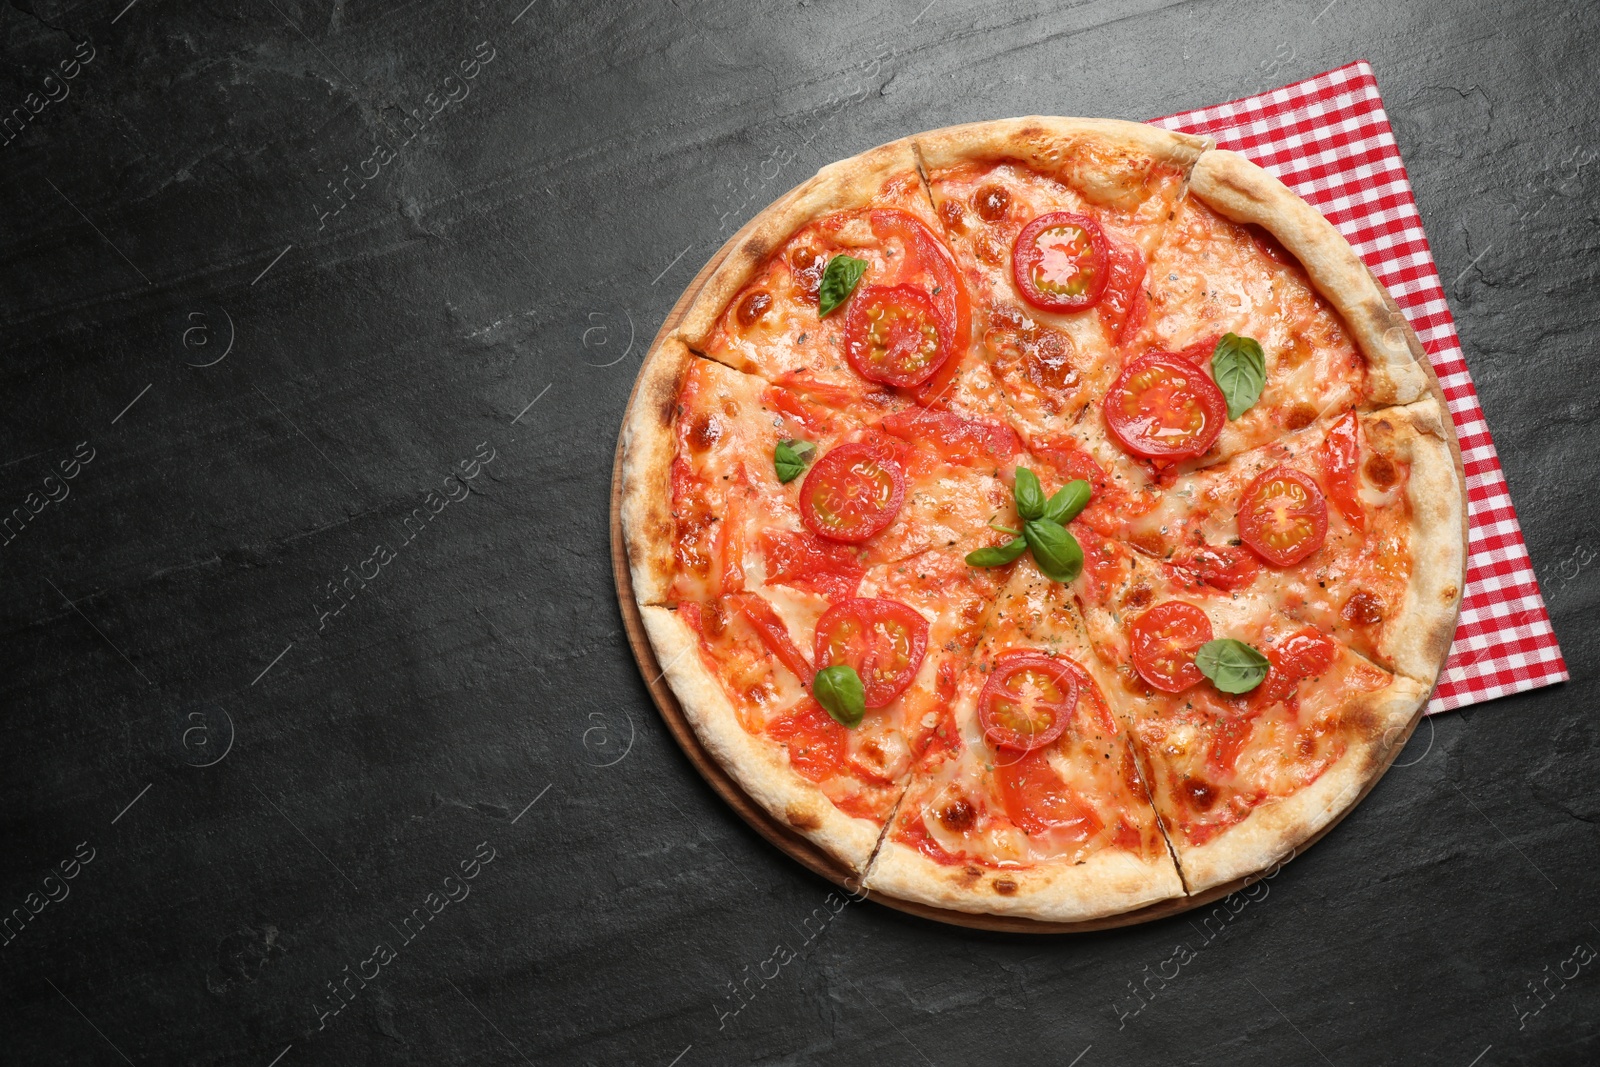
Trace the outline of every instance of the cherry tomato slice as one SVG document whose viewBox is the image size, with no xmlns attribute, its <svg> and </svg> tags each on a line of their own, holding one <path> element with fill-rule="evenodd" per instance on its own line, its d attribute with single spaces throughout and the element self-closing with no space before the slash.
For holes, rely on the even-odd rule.
<svg viewBox="0 0 1600 1067">
<path fill-rule="evenodd" d="M 850 303 L 845 322 L 845 355 L 856 372 L 870 381 L 907 388 L 921 384 L 933 374 L 952 354 L 931 298 L 925 290 L 909 285 L 869 286 L 856 293 Z"/>
<path fill-rule="evenodd" d="M 863 542 L 889 525 L 903 502 L 905 487 L 904 474 L 898 462 L 884 450 L 865 443 L 849 443 L 833 449 L 814 464 L 802 483 L 799 501 L 802 519 L 807 527 L 821 538 L 842 542 Z"/>
<path fill-rule="evenodd" d="M 1155 352 L 1130 360 L 1109 390 L 1103 407 L 1108 428 L 1124 449 L 1133 455 L 1162 463 L 1200 456 L 1213 446 L 1226 423 L 1227 406 L 1221 391 L 1203 370 L 1181 357 Z"/>
<path fill-rule="evenodd" d="M 977 707 L 979 721 L 991 743 L 998 747 L 1026 752 L 1049 744 L 1059 737 L 1075 713 L 1079 691 L 1078 678 L 1066 663 L 1041 653 L 1023 651 L 1000 656 L 980 694 Z"/>
<path fill-rule="evenodd" d="M 1070 831 L 1070 837 L 1077 840 L 1087 840 L 1100 832 L 1104 825 L 1092 806 L 1065 782 L 1050 764 L 1046 751 L 1035 749 L 1012 761 L 996 761 L 995 776 L 1003 806 L 1010 821 L 1026 834 L 1033 836 L 1056 830 Z"/>
<path fill-rule="evenodd" d="M 1356 414 L 1352 409 L 1333 424 L 1323 444 L 1320 458 L 1324 484 L 1334 505 L 1355 530 L 1365 531 L 1365 512 L 1358 495 L 1357 470 L 1359 455 L 1359 424 Z"/>
<path fill-rule="evenodd" d="M 1328 520 L 1326 499 L 1311 477 L 1293 468 L 1279 466 L 1266 471 L 1255 479 L 1247 489 L 1239 505 L 1238 520 L 1240 536 L 1246 545 L 1269 563 L 1279 566 L 1291 566 L 1306 558 L 1324 544 Z"/>
<path fill-rule="evenodd" d="M 1132 659 L 1135 670 L 1149 685 L 1164 692 L 1179 693 L 1200 682 L 1204 677 L 1194 660 L 1199 648 L 1213 638 L 1213 631 L 1209 619 L 1199 607 L 1182 601 L 1167 601 L 1144 612 L 1132 625 Z"/>
<path fill-rule="evenodd" d="M 1178 553 L 1172 560 L 1173 564 L 1202 583 L 1224 591 L 1235 591 L 1251 584 L 1260 571 L 1260 565 L 1250 552 L 1233 546 L 1215 546 L 1203 545 L 1190 550 Z"/>
<path fill-rule="evenodd" d="M 1098 307 L 1102 321 L 1113 337 L 1114 343 L 1120 346 L 1139 329 L 1149 306 L 1144 298 L 1143 283 L 1146 272 L 1146 263 L 1136 247 L 1108 241 L 1109 250 L 1106 285 Z"/>
<path fill-rule="evenodd" d="M 811 665 L 790 637 L 788 630 L 769 602 L 759 595 L 751 593 L 739 593 L 727 597 L 755 630 L 762 643 L 774 657 L 793 673 L 802 684 L 809 688 L 813 674 Z"/>
<path fill-rule="evenodd" d="M 939 316 L 942 343 L 952 355 L 944 360 L 933 373 L 914 390 L 913 397 L 919 405 L 932 406 L 946 402 L 946 395 L 962 361 L 957 353 L 964 352 L 971 337 L 971 305 L 966 286 L 953 256 L 943 242 L 920 220 L 907 212 L 890 209 L 877 209 L 869 214 L 873 234 L 883 240 L 899 237 L 907 252 L 898 280 L 914 282 L 919 273 L 927 278 L 930 297 Z"/>
<path fill-rule="evenodd" d="M 1097 222 L 1085 216 L 1068 212 L 1051 212 L 1035 218 L 1020 231 L 1013 247 L 1013 276 L 1019 292 L 1028 303 L 1045 311 L 1070 312 L 1086 309 L 1099 301 L 1107 285 L 1109 251 L 1107 239 Z"/>
<path fill-rule="evenodd" d="M 907 604 L 885 599 L 851 598 L 832 605 L 818 621 L 815 636 L 815 659 L 819 669 L 843 664 L 853 668 L 862 681 L 865 707 L 874 708 L 889 704 L 911 684 L 925 656 L 928 627 L 926 619 Z"/>
<path fill-rule="evenodd" d="M 1284 700 L 1292 695 L 1299 681 L 1320 675 L 1334 665 L 1338 654 L 1338 645 L 1315 627 L 1308 627 L 1269 647 L 1265 653 L 1270 663 L 1267 677 L 1252 695 L 1254 703 L 1263 706 Z"/>
<path fill-rule="evenodd" d="M 784 744 L 789 756 L 791 766 L 809 781 L 820 782 L 837 775 L 843 768 L 848 754 L 848 730 L 832 719 L 822 707 L 813 700 L 807 699 L 790 715 L 775 720 L 767 726 L 767 735 Z"/>
</svg>

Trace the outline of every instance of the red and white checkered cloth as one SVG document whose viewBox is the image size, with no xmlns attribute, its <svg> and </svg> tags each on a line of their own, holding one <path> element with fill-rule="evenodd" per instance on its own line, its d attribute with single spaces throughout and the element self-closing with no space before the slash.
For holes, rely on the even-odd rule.
<svg viewBox="0 0 1600 1067">
<path fill-rule="evenodd" d="M 1329 219 L 1391 292 L 1420 338 L 1439 377 L 1458 432 L 1465 467 L 1470 531 L 1464 602 L 1450 657 L 1428 710 L 1431 714 L 1562 681 L 1569 677 L 1537 584 L 1492 440 L 1467 368 L 1453 321 L 1371 67 L 1362 60 L 1306 80 L 1241 100 L 1152 120 L 1155 126 L 1214 137 L 1218 146 L 1241 153 L 1272 173 Z"/>
</svg>

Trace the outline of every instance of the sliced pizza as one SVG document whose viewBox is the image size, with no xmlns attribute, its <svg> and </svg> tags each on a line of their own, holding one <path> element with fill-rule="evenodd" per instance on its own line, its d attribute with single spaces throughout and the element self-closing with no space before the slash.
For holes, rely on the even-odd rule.
<svg viewBox="0 0 1600 1067">
<path fill-rule="evenodd" d="M 930 741 L 864 883 L 870 889 L 939 907 L 1078 922 L 1128 910 L 1181 894 L 1183 888 L 1126 739 L 1101 690 L 1106 681 L 1065 585 L 1048 579 L 1026 555 L 1015 564 L 997 597 L 977 653 L 961 677 L 943 724 Z"/>
<path fill-rule="evenodd" d="M 749 232 L 742 234 L 694 301 L 677 333 L 692 349 L 731 366 L 838 405 L 869 405 L 896 398 L 981 416 L 995 414 L 1000 403 L 994 382 L 966 359 L 971 333 L 971 306 L 966 286 L 940 233 L 909 141 L 899 141 L 823 170 L 760 215 Z"/>
<path fill-rule="evenodd" d="M 1218 589 L 1179 567 L 1149 559 L 1137 550 L 1082 528 L 1084 573 L 1072 586 L 1098 655 L 1116 669 L 1120 684 L 1109 688 L 1111 702 L 1125 720 L 1189 891 L 1196 892 L 1257 872 L 1339 818 L 1367 787 L 1401 745 L 1432 685 L 1390 673 L 1318 628 L 1279 610 L 1267 592 Z"/>
</svg>

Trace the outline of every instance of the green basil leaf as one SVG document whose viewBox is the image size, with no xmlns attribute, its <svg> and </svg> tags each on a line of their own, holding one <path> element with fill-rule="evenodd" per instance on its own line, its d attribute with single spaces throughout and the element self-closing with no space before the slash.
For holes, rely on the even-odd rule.
<svg viewBox="0 0 1600 1067">
<path fill-rule="evenodd" d="M 1040 482 L 1031 470 L 1018 467 L 1015 472 L 1014 489 L 1014 499 L 1019 515 L 1025 520 L 1037 520 L 1043 514 L 1046 502 Z"/>
<path fill-rule="evenodd" d="M 812 685 L 813 695 L 834 720 L 848 728 L 854 728 L 860 724 L 865 714 L 864 689 L 857 672 L 849 665 L 834 665 L 816 672 Z"/>
<path fill-rule="evenodd" d="M 868 266 L 866 261 L 840 254 L 829 261 L 824 271 L 819 290 L 819 317 L 825 317 L 838 306 L 846 301 L 854 290 Z"/>
<path fill-rule="evenodd" d="M 1230 638 L 1212 640 L 1201 646 L 1196 655 L 1195 662 L 1199 669 L 1221 691 L 1234 694 L 1249 692 L 1258 686 L 1266 677 L 1271 664 L 1265 655 L 1246 643 Z"/>
<path fill-rule="evenodd" d="M 1075 480 L 1064 486 L 1051 496 L 1044 509 L 1042 518 L 1064 526 L 1079 514 L 1091 499 L 1091 486 L 1086 480 Z"/>
<path fill-rule="evenodd" d="M 774 466 L 780 482 L 787 483 L 793 480 L 803 472 L 815 456 L 816 446 L 809 442 L 797 439 L 784 439 L 777 443 L 774 450 Z"/>
<path fill-rule="evenodd" d="M 1018 537 L 1004 545 L 981 548 L 970 553 L 965 557 L 965 561 L 970 567 L 994 567 L 1010 563 L 1021 555 L 1028 545 L 1027 539 Z"/>
<path fill-rule="evenodd" d="M 1255 339 L 1228 333 L 1218 343 L 1211 360 L 1212 376 L 1225 398 L 1229 418 L 1236 420 L 1258 401 L 1266 381 L 1266 369 L 1264 351 Z"/>
<path fill-rule="evenodd" d="M 1081 572 L 1083 561 L 1082 549 L 1074 536 L 1057 523 L 1042 519 L 1027 522 L 1024 531 L 1024 536 L 1040 571 L 1052 580 L 1065 583 L 1074 580 Z"/>
</svg>

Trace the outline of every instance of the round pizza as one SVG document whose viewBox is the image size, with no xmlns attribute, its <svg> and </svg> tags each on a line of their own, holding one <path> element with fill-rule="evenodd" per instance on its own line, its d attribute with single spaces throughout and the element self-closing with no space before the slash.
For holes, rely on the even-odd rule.
<svg viewBox="0 0 1600 1067">
<path fill-rule="evenodd" d="M 898 141 L 828 167 L 752 220 L 646 360 L 623 430 L 619 505 L 633 592 L 658 663 L 703 748 L 766 813 L 837 859 L 866 890 L 939 909 L 1080 923 L 1217 890 L 1263 871 L 1336 822 L 1381 774 L 1421 714 L 1454 636 L 1466 552 L 1464 485 L 1452 423 L 1421 348 L 1392 301 L 1329 222 L 1265 171 L 1206 140 L 1129 122 L 1036 117 L 952 127 Z"/>
</svg>

